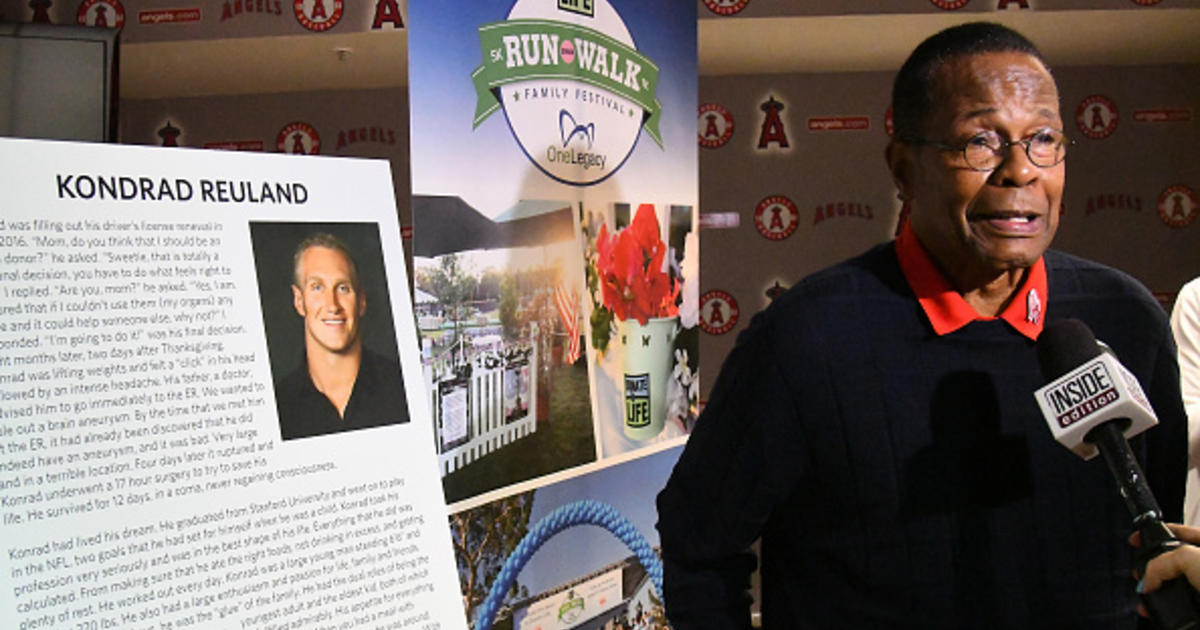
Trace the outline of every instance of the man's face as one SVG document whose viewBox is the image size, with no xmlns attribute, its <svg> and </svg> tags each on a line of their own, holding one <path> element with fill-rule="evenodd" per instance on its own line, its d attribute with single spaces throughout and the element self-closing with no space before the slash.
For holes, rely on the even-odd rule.
<svg viewBox="0 0 1200 630">
<path fill-rule="evenodd" d="M 946 273 L 957 279 L 989 280 L 1004 272 L 1032 265 L 1050 245 L 1058 224 L 1065 177 L 1065 162 L 1044 169 L 1031 163 L 1021 144 L 1004 149 L 1003 162 L 992 171 L 979 172 L 967 168 L 960 152 L 948 151 L 932 145 L 900 145 L 889 150 L 889 162 L 902 195 L 912 203 L 910 222 L 919 239 Z M 1056 86 L 1047 69 L 1035 58 L 1024 53 L 1004 52 L 957 57 L 942 65 L 934 74 L 933 108 L 927 116 L 923 133 L 925 140 L 959 146 L 980 132 L 990 131 L 1009 141 L 1024 139 L 1044 128 L 1062 129 Z"/>
<path fill-rule="evenodd" d="M 360 319 L 365 311 L 366 297 L 355 287 L 350 262 L 340 251 L 315 245 L 302 252 L 296 274 L 300 286 L 293 285 L 294 307 L 305 320 L 306 344 L 316 344 L 330 353 L 341 354 L 357 348 L 360 343 Z"/>
</svg>

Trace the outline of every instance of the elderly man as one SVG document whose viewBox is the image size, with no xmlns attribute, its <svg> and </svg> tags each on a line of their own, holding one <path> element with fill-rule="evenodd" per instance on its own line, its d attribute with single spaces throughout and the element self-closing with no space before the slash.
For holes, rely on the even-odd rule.
<svg viewBox="0 0 1200 630">
<path fill-rule="evenodd" d="M 302 241 L 294 253 L 293 307 L 304 320 L 305 363 L 276 386 L 276 394 L 283 440 L 407 421 L 406 403 L 399 365 L 364 348 L 362 341 L 362 318 L 366 310 L 367 298 L 360 284 L 357 265 L 345 245 L 331 234 L 317 234 Z"/>
<path fill-rule="evenodd" d="M 976 23 L 949 28 L 920 44 L 897 74 L 893 93 L 895 133 L 885 153 L 894 183 L 912 210 L 898 239 L 803 280 L 754 318 L 721 370 L 708 404 L 658 501 L 668 615 L 675 630 L 749 627 L 747 585 L 754 558 L 746 550 L 761 536 L 763 626 L 784 629 L 1133 628 L 1137 618 L 1129 547 L 1130 518 L 1100 458 L 1085 463 L 1053 440 L 1032 395 L 1043 384 L 1034 344 L 1047 319 L 1083 319 L 1139 378 L 1159 415 L 1160 425 L 1134 440 L 1134 448 L 1168 519 L 1180 518 L 1187 441 L 1174 350 L 1164 312 L 1142 285 L 1118 271 L 1047 249 L 1059 223 L 1067 148 L 1056 83 L 1037 49 L 1022 36 L 1000 25 Z"/>
</svg>

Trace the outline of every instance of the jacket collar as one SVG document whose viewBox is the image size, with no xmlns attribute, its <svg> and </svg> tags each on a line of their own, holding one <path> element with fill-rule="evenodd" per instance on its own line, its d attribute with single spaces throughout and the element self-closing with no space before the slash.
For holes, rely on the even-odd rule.
<svg viewBox="0 0 1200 630">
<path fill-rule="evenodd" d="M 998 318 L 979 315 L 952 286 L 950 282 L 937 267 L 912 230 L 911 225 L 906 223 L 896 241 L 895 247 L 900 266 L 907 281 L 936 333 L 940 336 L 951 333 L 974 321 L 990 321 Z M 1047 276 L 1043 256 L 1039 258 L 1029 270 L 1013 298 L 999 317 L 1024 336 L 1035 341 L 1043 329 L 1047 296 Z"/>
</svg>

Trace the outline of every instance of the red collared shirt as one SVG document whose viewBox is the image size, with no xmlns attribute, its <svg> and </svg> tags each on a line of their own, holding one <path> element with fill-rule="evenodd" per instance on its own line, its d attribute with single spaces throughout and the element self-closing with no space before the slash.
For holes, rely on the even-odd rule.
<svg viewBox="0 0 1200 630">
<path fill-rule="evenodd" d="M 937 335 L 946 335 L 974 321 L 989 321 L 997 318 L 979 315 L 952 286 L 950 282 L 936 266 L 910 227 L 907 223 L 896 240 L 896 254 L 905 277 Z M 1027 274 L 1016 294 L 999 317 L 1025 336 L 1035 341 L 1043 329 L 1047 294 L 1047 277 L 1043 258 L 1039 257 Z"/>
</svg>

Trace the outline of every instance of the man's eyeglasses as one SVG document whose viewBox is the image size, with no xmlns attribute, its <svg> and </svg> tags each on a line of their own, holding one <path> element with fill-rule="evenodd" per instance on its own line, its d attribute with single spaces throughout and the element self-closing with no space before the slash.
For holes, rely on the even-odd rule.
<svg viewBox="0 0 1200 630">
<path fill-rule="evenodd" d="M 909 144 L 934 146 L 946 151 L 960 152 L 968 167 L 977 171 L 992 171 L 1003 163 L 1009 147 L 1021 144 L 1031 163 L 1045 169 L 1064 161 L 1068 146 L 1074 143 L 1058 130 L 1046 128 L 1020 140 L 1005 140 L 998 134 L 992 131 L 981 132 L 960 145 L 954 145 L 922 139 L 906 140 Z"/>
</svg>

